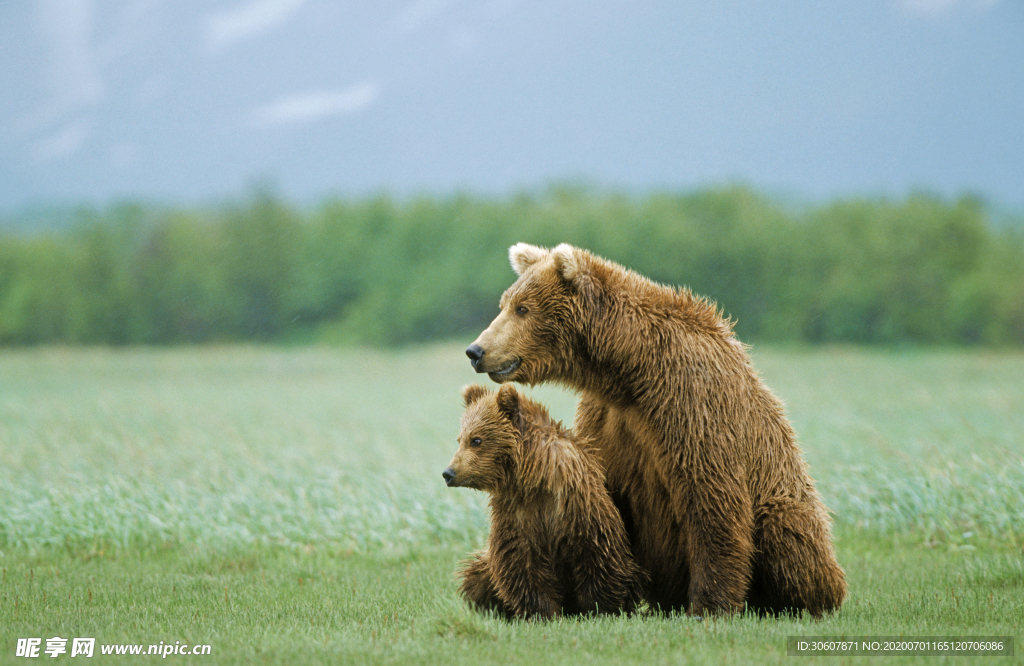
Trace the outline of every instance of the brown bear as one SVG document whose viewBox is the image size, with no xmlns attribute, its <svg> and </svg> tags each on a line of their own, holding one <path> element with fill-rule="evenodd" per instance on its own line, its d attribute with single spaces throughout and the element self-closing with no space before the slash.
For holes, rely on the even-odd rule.
<svg viewBox="0 0 1024 666">
<path fill-rule="evenodd" d="M 659 285 L 622 266 L 565 243 L 549 250 L 522 243 L 510 248 L 511 263 L 519 278 L 501 297 L 499 315 L 466 351 L 475 370 L 498 382 L 515 381 L 531 385 L 552 380 L 581 393 L 574 424 L 578 436 L 588 439 L 600 454 L 609 490 L 625 522 L 636 561 L 651 577 L 647 602 L 663 610 L 684 610 L 693 615 L 726 613 L 747 608 L 764 613 L 809 611 L 815 618 L 840 607 L 846 592 L 845 576 L 835 557 L 828 512 L 815 488 L 782 405 L 759 378 L 731 325 L 714 304 L 685 289 Z"/>
<path fill-rule="evenodd" d="M 476 488 L 490 493 L 491 527 L 486 550 L 476 553 L 462 572 L 461 594 L 478 608 L 491 609 L 507 617 L 548 618 L 562 614 L 631 612 L 642 597 L 645 577 L 632 558 L 623 521 L 606 491 L 604 475 L 588 445 L 552 419 L 545 408 L 520 394 L 512 385 L 504 385 L 495 393 L 475 384 L 462 390 L 466 409 L 462 420 L 458 450 L 443 475 L 448 486 Z"/>
</svg>

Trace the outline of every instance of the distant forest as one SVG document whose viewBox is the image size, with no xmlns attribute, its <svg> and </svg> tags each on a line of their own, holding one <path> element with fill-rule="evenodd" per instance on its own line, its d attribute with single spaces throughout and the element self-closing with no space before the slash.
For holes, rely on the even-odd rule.
<svg viewBox="0 0 1024 666">
<path fill-rule="evenodd" d="M 129 203 L 64 211 L 62 225 L 24 227 L 0 219 L 0 344 L 169 344 L 244 341 L 348 343 L 387 346 L 454 337 L 470 339 L 496 315 L 499 295 L 515 278 L 507 259 L 507 246 L 520 241 L 549 246 L 567 241 L 625 265 L 659 282 L 686 286 L 718 302 L 745 341 L 894 344 L 1024 345 L 1024 226 L 997 224 L 985 203 L 967 196 L 952 200 L 917 193 L 901 199 L 855 198 L 792 207 L 742 185 L 680 193 L 621 194 L 554 185 L 546 190 L 509 196 L 392 197 L 334 198 L 303 208 L 263 191 L 229 205 L 188 208 Z"/>
</svg>

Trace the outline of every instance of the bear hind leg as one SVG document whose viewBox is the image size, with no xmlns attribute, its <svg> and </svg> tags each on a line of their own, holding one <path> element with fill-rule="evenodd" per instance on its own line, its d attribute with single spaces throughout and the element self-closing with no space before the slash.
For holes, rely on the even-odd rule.
<svg viewBox="0 0 1024 666">
<path fill-rule="evenodd" d="M 825 613 L 838 610 L 846 594 L 845 574 L 837 562 L 824 507 L 815 507 L 788 499 L 780 499 L 770 503 L 759 511 L 755 521 L 755 564 L 748 601 L 748 607 L 761 613 L 777 614 L 805 610 L 818 619 Z"/>
</svg>

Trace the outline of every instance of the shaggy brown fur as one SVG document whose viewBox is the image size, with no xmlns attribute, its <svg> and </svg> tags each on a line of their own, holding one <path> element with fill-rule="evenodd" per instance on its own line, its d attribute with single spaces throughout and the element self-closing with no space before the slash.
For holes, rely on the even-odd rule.
<svg viewBox="0 0 1024 666">
<path fill-rule="evenodd" d="M 625 521 L 637 563 L 651 574 L 649 603 L 664 610 L 683 609 L 692 614 L 732 612 L 747 607 L 770 613 L 807 609 L 814 617 L 839 608 L 846 593 L 845 575 L 835 559 L 828 513 L 815 488 L 780 401 L 765 387 L 717 306 L 687 291 L 659 285 L 621 266 L 565 244 L 549 250 L 520 243 L 510 249 L 511 263 L 520 277 L 502 296 L 500 314 L 467 351 L 477 372 L 486 372 L 496 382 L 515 381 L 530 384 L 554 381 L 582 392 L 574 426 L 578 435 L 591 440 L 603 459 L 609 489 Z"/>
<path fill-rule="evenodd" d="M 559 614 L 631 611 L 642 597 L 645 577 L 632 558 L 624 525 L 605 488 L 605 477 L 588 446 L 552 420 L 546 410 L 506 384 L 494 393 L 476 384 L 463 390 L 466 407 L 459 439 L 459 449 L 443 475 L 448 485 L 480 489 L 490 493 L 491 527 L 486 550 L 475 554 L 462 573 L 461 593 L 477 607 L 496 610 L 508 617 L 552 617 Z"/>
</svg>

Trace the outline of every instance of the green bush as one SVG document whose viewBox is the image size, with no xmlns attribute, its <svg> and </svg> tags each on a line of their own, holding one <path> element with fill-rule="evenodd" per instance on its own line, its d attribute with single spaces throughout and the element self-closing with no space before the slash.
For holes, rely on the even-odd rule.
<svg viewBox="0 0 1024 666">
<path fill-rule="evenodd" d="M 263 190 L 222 208 L 172 209 L 133 204 L 74 211 L 75 224 L 56 231 L 0 234 L 0 344 L 52 343 L 159 344 L 238 340 L 349 342 L 388 345 L 474 334 L 496 314 L 498 297 L 514 278 L 506 258 L 507 246 L 520 241 L 550 246 L 562 242 L 577 244 L 667 284 L 685 285 L 717 301 L 734 320 L 743 339 L 781 341 L 1024 345 L 1024 239 L 1019 225 L 995 225 L 986 205 L 968 196 L 951 201 L 917 193 L 902 200 L 849 199 L 801 208 L 787 207 L 744 186 L 681 193 L 657 192 L 635 196 L 571 186 L 553 186 L 540 192 L 524 192 L 505 198 L 473 196 L 395 198 L 385 195 L 347 200 L 333 198 L 302 210 Z"/>
</svg>

